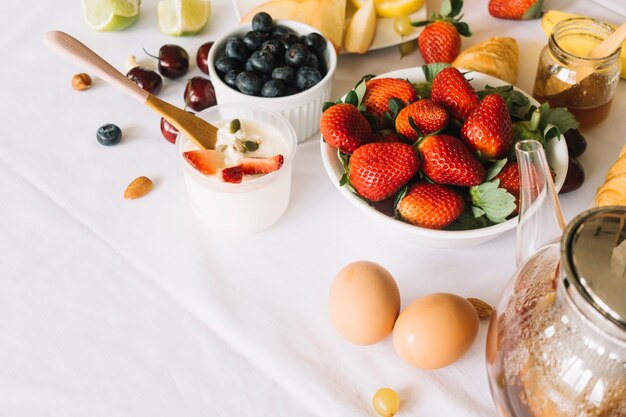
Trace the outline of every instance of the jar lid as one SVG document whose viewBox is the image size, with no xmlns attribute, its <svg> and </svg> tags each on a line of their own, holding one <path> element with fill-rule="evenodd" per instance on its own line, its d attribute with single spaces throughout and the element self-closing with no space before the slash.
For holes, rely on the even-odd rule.
<svg viewBox="0 0 626 417">
<path fill-rule="evenodd" d="M 626 206 L 611 206 L 593 209 L 581 214 L 570 223 L 564 233 L 562 243 L 562 258 L 567 275 L 567 281 L 575 286 L 582 297 L 600 314 L 623 330 L 626 330 Z"/>
</svg>

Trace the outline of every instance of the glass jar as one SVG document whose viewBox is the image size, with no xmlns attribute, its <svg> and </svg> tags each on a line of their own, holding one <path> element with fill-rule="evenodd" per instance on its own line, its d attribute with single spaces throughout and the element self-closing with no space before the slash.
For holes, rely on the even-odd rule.
<svg viewBox="0 0 626 417">
<path fill-rule="evenodd" d="M 566 229 L 560 243 L 552 243 L 541 248 L 523 263 L 506 290 L 491 319 L 487 339 L 486 359 L 490 386 L 496 407 L 502 417 L 626 417 L 626 207 L 607 207 L 586 212 L 574 219 Z"/>
<path fill-rule="evenodd" d="M 588 128 L 599 123 L 608 116 L 612 101 L 618 84 L 620 73 L 620 47 L 607 57 L 593 58 L 588 57 L 592 49 L 613 33 L 614 29 L 609 25 L 590 18 L 573 18 L 559 22 L 554 28 L 549 38 L 548 44 L 542 51 L 540 55 L 533 92 L 533 96 L 541 103 L 548 101 L 551 107 L 565 107 L 576 117 L 582 128 Z"/>
</svg>

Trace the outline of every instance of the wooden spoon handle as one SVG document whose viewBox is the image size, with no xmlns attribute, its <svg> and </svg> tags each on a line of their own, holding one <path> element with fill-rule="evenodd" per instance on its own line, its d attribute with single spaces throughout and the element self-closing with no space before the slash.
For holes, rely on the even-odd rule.
<svg viewBox="0 0 626 417">
<path fill-rule="evenodd" d="M 618 28 L 607 38 L 599 44 L 590 52 L 589 57 L 596 59 L 608 57 L 610 55 L 619 47 L 626 38 L 626 21 Z"/>
<path fill-rule="evenodd" d="M 113 85 L 119 88 L 140 102 L 145 103 L 150 94 L 138 86 L 121 73 L 101 57 L 78 40 L 64 32 L 58 31 L 50 31 L 45 34 L 44 41 L 50 48 L 69 57 L 79 64 L 87 68 L 104 80 Z"/>
</svg>

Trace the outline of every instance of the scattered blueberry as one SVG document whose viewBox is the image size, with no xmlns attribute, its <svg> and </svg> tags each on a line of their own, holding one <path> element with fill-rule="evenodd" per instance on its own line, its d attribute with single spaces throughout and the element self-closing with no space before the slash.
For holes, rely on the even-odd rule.
<svg viewBox="0 0 626 417">
<path fill-rule="evenodd" d="M 326 39 L 318 33 L 313 32 L 306 35 L 304 43 L 311 51 L 319 53 L 323 52 L 326 49 L 327 43 Z"/>
<path fill-rule="evenodd" d="M 231 87 L 236 88 L 236 78 L 238 74 L 238 70 L 229 70 L 224 74 L 223 79 L 225 83 Z"/>
<path fill-rule="evenodd" d="M 268 13 L 264 12 L 259 12 L 253 17 L 252 22 L 252 30 L 268 33 L 271 29 L 273 24 L 273 19 Z"/>
<path fill-rule="evenodd" d="M 293 67 L 285 66 L 280 66 L 275 68 L 274 69 L 271 75 L 273 79 L 280 80 L 286 85 L 293 85 L 295 82 L 295 71 Z"/>
<path fill-rule="evenodd" d="M 117 126 L 113 124 L 106 124 L 98 128 L 96 137 L 99 143 L 105 146 L 110 146 L 118 144 L 120 142 L 122 134 L 121 129 Z"/>
<path fill-rule="evenodd" d="M 243 93 L 249 95 L 258 95 L 260 92 L 262 87 L 262 83 L 259 77 L 255 74 L 250 72 L 245 71 L 238 74 L 236 78 L 236 87 Z"/>
<path fill-rule="evenodd" d="M 316 69 L 309 67 L 304 66 L 299 68 L 296 74 L 296 89 L 299 91 L 303 91 L 310 88 L 320 82 L 322 78 L 320 72 Z"/>
<path fill-rule="evenodd" d="M 248 59 L 249 53 L 248 49 L 241 38 L 234 37 L 230 37 L 226 42 L 224 54 L 226 57 L 234 59 L 240 62 L 244 62 Z"/>
<path fill-rule="evenodd" d="M 281 80 L 271 79 L 263 84 L 261 92 L 261 97 L 278 97 L 283 95 L 285 91 L 285 86 Z"/>
<path fill-rule="evenodd" d="M 257 73 L 271 73 L 276 65 L 276 57 L 272 54 L 268 52 L 264 51 L 255 51 L 249 59 L 248 62 L 250 62 L 252 69 Z"/>
<path fill-rule="evenodd" d="M 241 64 L 240 62 L 228 57 L 222 56 L 215 61 L 215 67 L 217 71 L 221 73 L 225 73 L 231 70 L 235 70 L 241 68 Z"/>
<path fill-rule="evenodd" d="M 292 45 L 299 43 L 300 43 L 300 38 L 295 34 L 291 33 L 287 33 L 280 39 L 285 49 L 287 49 Z"/>
<path fill-rule="evenodd" d="M 285 63 L 290 66 L 299 67 L 305 64 L 309 57 L 310 51 L 302 44 L 297 43 L 289 47 L 285 53 L 284 58 Z"/>
<path fill-rule="evenodd" d="M 267 33 L 262 32 L 253 30 L 246 33 L 242 39 L 247 48 L 251 51 L 256 51 L 267 38 Z"/>
</svg>

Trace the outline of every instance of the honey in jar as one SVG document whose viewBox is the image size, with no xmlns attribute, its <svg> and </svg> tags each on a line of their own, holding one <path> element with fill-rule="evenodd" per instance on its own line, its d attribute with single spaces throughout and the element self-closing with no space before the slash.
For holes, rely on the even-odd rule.
<svg viewBox="0 0 626 417">
<path fill-rule="evenodd" d="M 533 95 L 540 103 L 547 102 L 553 107 L 565 107 L 576 117 L 582 129 L 596 125 L 608 116 L 620 75 L 620 48 L 605 58 L 588 58 L 589 53 L 613 32 L 613 27 L 590 18 L 575 18 L 565 20 L 556 25 L 550 36 L 548 44 L 541 53 L 534 86 Z"/>
</svg>

